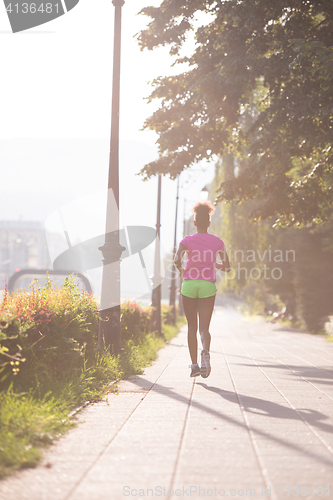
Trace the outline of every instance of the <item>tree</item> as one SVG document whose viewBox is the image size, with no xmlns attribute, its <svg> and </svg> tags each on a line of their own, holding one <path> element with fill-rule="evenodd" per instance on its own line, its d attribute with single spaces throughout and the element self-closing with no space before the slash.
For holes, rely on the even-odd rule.
<svg viewBox="0 0 333 500">
<path fill-rule="evenodd" d="M 333 210 L 329 215 L 328 222 L 303 228 L 289 227 L 273 228 L 271 218 L 250 225 L 247 217 L 254 200 L 247 200 L 240 204 L 233 202 L 220 204 L 212 218 L 212 232 L 222 238 L 226 243 L 232 272 L 222 277 L 218 289 L 219 293 L 234 293 L 242 298 L 251 312 L 257 314 L 263 314 L 269 311 L 280 311 L 285 304 L 287 308 L 287 314 L 292 316 L 297 325 L 313 332 L 324 331 L 324 323 L 333 312 L 332 298 L 333 294 L 333 284 L 332 280 L 333 268 Z M 231 155 L 227 155 L 215 164 L 215 177 L 212 190 L 223 181 L 233 178 L 236 167 L 241 169 L 241 165 L 235 165 L 235 160 Z"/>
<path fill-rule="evenodd" d="M 299 225 L 326 220 L 327 207 L 332 206 L 333 154 L 331 147 L 333 135 L 333 2 L 329 0 L 163 0 L 159 8 L 148 7 L 140 11 L 152 19 L 147 29 L 138 34 L 139 46 L 151 50 L 158 46 L 169 45 L 171 54 L 177 57 L 174 64 L 185 71 L 171 77 L 161 77 L 155 80 L 150 100 L 160 99 L 160 108 L 147 119 L 144 126 L 158 132 L 159 158 L 144 167 L 142 173 L 146 178 L 161 172 L 174 178 L 184 169 L 201 160 L 216 158 L 228 153 L 243 159 L 243 168 L 239 175 L 219 185 L 217 201 L 236 201 L 251 200 L 255 202 L 249 216 L 255 221 L 275 216 L 279 225 Z M 181 56 L 182 45 L 191 31 L 195 31 L 196 49 L 190 56 Z M 201 13 L 210 15 L 210 23 L 195 28 Z M 251 125 L 246 124 L 245 116 L 251 114 Z"/>
</svg>

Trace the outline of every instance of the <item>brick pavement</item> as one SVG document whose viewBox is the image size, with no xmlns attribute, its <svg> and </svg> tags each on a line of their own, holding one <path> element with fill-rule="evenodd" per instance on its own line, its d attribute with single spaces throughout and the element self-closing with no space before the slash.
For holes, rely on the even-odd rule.
<svg viewBox="0 0 333 500">
<path fill-rule="evenodd" d="M 327 343 L 323 337 L 291 331 L 279 324 L 272 325 L 259 318 L 246 319 L 232 309 L 216 308 L 211 325 L 212 340 L 211 349 L 212 374 L 206 379 L 189 377 L 189 358 L 186 340 L 186 326 L 159 355 L 158 360 L 142 374 L 121 383 L 119 394 L 110 394 L 107 401 L 87 407 L 76 417 L 80 424 L 47 450 L 41 465 L 0 482 L 0 500 L 109 500 L 159 498 L 263 498 L 267 496 L 276 500 L 286 498 L 333 498 L 333 343 Z"/>
</svg>

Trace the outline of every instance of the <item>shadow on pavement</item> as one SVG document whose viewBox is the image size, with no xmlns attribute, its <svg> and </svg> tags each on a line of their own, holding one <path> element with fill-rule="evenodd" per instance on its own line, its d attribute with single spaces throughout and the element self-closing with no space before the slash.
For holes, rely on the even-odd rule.
<svg viewBox="0 0 333 500">
<path fill-rule="evenodd" d="M 275 368 L 287 370 L 291 375 L 295 376 L 299 376 L 303 377 L 310 382 L 324 383 L 329 385 L 333 385 L 333 370 L 330 368 L 310 367 L 306 367 L 302 365 L 280 364 L 267 364 L 267 359 L 265 364 L 259 364 L 258 366 L 261 368 Z M 239 363 L 243 366 L 250 368 L 252 367 L 257 368 L 256 364 Z M 255 361 L 260 361 L 258 357 Z M 295 374 L 292 370 L 294 370 Z"/>
<path fill-rule="evenodd" d="M 237 427 L 247 429 L 246 425 L 241 423 L 230 417 L 210 407 L 179 394 L 173 390 L 155 382 L 151 390 L 159 393 L 193 407 L 211 414 L 220 419 L 233 424 Z M 251 431 L 258 436 L 263 437 L 302 454 L 310 457 L 320 463 L 333 466 L 333 460 L 329 460 L 316 453 L 288 441 L 280 437 L 275 436 L 259 429 L 251 426 Z M 273 416 L 281 418 L 286 418 L 299 419 L 293 410 L 289 410 L 290 412 L 289 417 L 282 417 L 281 413 L 288 409 L 280 405 L 267 401 L 249 397 L 253 405 L 257 405 L 260 400 L 260 409 L 264 404 L 269 408 L 271 412 L 275 412 L 275 415 L 270 414 L 267 416 Z M 221 396 L 227 398 L 232 398 L 231 401 L 238 403 L 236 393 L 228 392 L 218 388 L 208 386 L 204 383 L 197 382 L 195 383 L 206 389 L 216 393 Z M 144 387 L 148 381 L 140 376 L 131 382 L 140 387 Z M 327 417 L 319 412 L 317 412 L 315 423 L 318 427 L 318 416 L 322 419 Z M 325 427 L 325 430 L 333 428 L 332 426 L 321 423 L 320 425 Z M 294 412 L 294 416 L 290 417 L 292 412 Z M 248 397 L 242 396 L 243 400 Z"/>
<path fill-rule="evenodd" d="M 207 384 L 198 382 L 202 387 L 219 395 L 228 401 L 238 403 L 237 396 L 240 398 L 244 411 L 264 416 L 283 419 L 298 420 L 300 418 L 296 412 L 291 408 L 269 401 L 244 395 L 222 390 L 218 388 L 207 386 Z M 322 422 L 322 420 L 328 419 L 329 417 L 318 411 L 310 408 L 297 408 L 297 412 L 310 424 L 319 428 L 326 432 L 333 433 L 333 425 Z"/>
</svg>

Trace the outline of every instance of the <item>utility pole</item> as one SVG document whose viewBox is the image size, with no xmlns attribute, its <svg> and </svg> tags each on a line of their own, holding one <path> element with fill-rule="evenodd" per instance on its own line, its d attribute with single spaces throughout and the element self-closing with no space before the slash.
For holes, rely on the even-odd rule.
<svg viewBox="0 0 333 500">
<path fill-rule="evenodd" d="M 157 233 L 155 249 L 154 272 L 153 281 L 152 302 L 152 306 L 154 310 L 153 315 L 153 323 L 155 330 L 160 335 L 162 335 L 161 303 L 161 277 L 160 272 L 161 272 L 160 249 L 160 229 L 161 225 L 160 221 L 161 215 L 161 173 L 158 176 L 158 185 L 157 208 L 157 216 L 156 229 Z"/>
<path fill-rule="evenodd" d="M 176 269 L 174 268 L 172 272 L 171 278 L 170 291 L 170 299 L 169 303 L 172 308 L 172 319 L 174 326 L 176 323 L 176 286 L 177 278 Z M 179 189 L 179 183 L 180 175 L 178 175 L 177 182 L 176 208 L 175 213 L 175 221 L 174 236 L 173 259 L 174 259 L 177 249 L 177 233 L 178 211 Z"/>
<path fill-rule="evenodd" d="M 125 248 L 119 244 L 119 109 L 120 87 L 120 66 L 121 44 L 121 10 L 125 0 L 111 0 L 115 7 L 114 28 L 113 79 L 111 129 L 107 207 L 106 220 L 105 242 L 103 246 L 99 247 L 103 256 L 103 267 L 100 316 L 98 336 L 98 345 L 101 350 L 105 344 L 112 354 L 118 354 L 122 351 L 121 346 L 120 319 L 120 256 Z"/>
<path fill-rule="evenodd" d="M 185 197 L 184 201 L 183 214 L 183 238 L 185 238 L 186 234 L 186 205 L 187 201 Z M 183 303 L 182 302 L 181 293 L 179 293 L 179 313 L 180 315 L 184 315 Z M 179 290 L 181 290 L 183 280 L 179 275 Z"/>
</svg>

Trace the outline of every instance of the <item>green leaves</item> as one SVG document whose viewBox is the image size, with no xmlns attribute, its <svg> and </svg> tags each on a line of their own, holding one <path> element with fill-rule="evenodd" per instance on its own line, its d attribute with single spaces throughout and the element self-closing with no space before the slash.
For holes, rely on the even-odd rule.
<svg viewBox="0 0 333 500">
<path fill-rule="evenodd" d="M 239 201 L 253 199 L 256 205 L 251 214 L 253 219 L 258 220 L 273 216 L 279 218 L 279 224 L 294 225 L 323 220 L 326 207 L 332 205 L 331 193 L 333 158 L 327 149 L 333 140 L 333 2 L 325 0 L 311 4 L 305 0 L 230 0 L 226 2 L 171 0 L 164 0 L 159 8 L 146 8 L 142 12 L 152 18 L 149 28 L 139 34 L 139 45 L 152 49 L 160 45 L 169 45 L 174 53 L 178 53 L 187 33 L 195 27 L 194 18 L 200 19 L 200 13 L 211 14 L 210 22 L 196 29 L 196 49 L 187 57 L 188 69 L 175 77 L 159 78 L 149 99 L 159 99 L 160 107 L 145 123 L 145 127 L 157 131 L 160 157 L 143 168 L 142 173 L 146 178 L 159 173 L 167 174 L 174 178 L 184 169 L 199 161 L 230 152 L 241 161 L 239 175 L 221 184 L 217 194 L 217 201 Z M 307 177 L 318 163 L 324 167 L 311 177 Z M 289 172 L 293 172 L 297 184 L 291 184 Z M 294 169 L 300 160 L 305 165 L 303 169 Z"/>
</svg>

